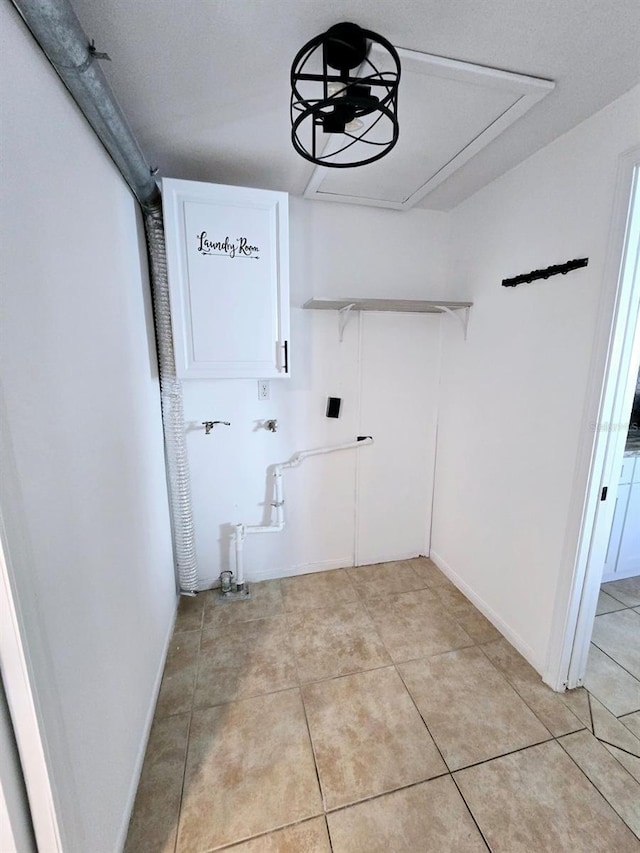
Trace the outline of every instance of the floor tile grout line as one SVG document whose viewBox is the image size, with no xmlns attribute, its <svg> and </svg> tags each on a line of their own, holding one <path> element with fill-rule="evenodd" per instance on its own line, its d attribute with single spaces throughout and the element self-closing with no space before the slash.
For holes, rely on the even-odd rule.
<svg viewBox="0 0 640 853">
<path fill-rule="evenodd" d="M 331 853 L 333 853 L 334 849 L 334 844 L 330 828 L 328 818 L 326 810 L 323 815 L 325 828 L 326 828 L 327 835 L 329 842 L 329 846 Z"/>
<path fill-rule="evenodd" d="M 265 837 L 271 833 L 295 826 L 320 817 L 324 817 L 326 822 L 328 816 L 360 805 L 378 799 L 443 778 L 450 777 L 455 785 L 487 848 L 492 850 L 474 815 L 457 783 L 455 774 L 473 768 L 549 743 L 580 733 L 578 731 L 536 743 L 505 753 L 453 770 L 447 770 L 431 777 L 413 782 L 388 790 L 342 805 L 326 809 L 320 814 L 304 818 L 255 835 L 243 841 L 236 841 L 222 848 L 215 848 L 215 850 L 230 850 L 235 846 L 241 843 L 258 838 Z M 588 776 L 566 749 L 559 743 L 563 750 L 586 778 L 629 829 L 633 832 L 623 818 L 593 781 Z M 331 843 L 330 831 L 327 823 L 327 829 Z"/>
<path fill-rule="evenodd" d="M 633 609 L 631 606 L 623 604 L 620 602 L 614 599 L 619 606 L 613 610 L 609 610 L 598 613 L 596 611 L 595 618 L 596 618 L 614 613 L 620 612 L 627 609 Z"/>
<path fill-rule="evenodd" d="M 453 769 L 450 768 L 439 746 L 415 700 L 401 673 L 398 671 L 400 677 L 411 698 L 414 705 L 423 722 L 447 769 L 449 774 L 453 774 L 467 768 L 478 766 L 503 757 L 546 743 L 556 739 L 554 735 L 547 729 L 549 737 L 531 744 L 493 756 L 489 758 Z"/>
<path fill-rule="evenodd" d="M 371 624 L 371 627 L 377 635 L 381 645 L 389 660 L 383 664 L 356 669 L 352 671 L 306 681 L 300 680 L 300 685 L 315 684 L 333 680 L 337 678 L 341 678 L 360 673 L 385 668 L 393 665 L 393 660 L 366 607 L 363 602 L 349 602 L 345 604 L 362 604 L 364 613 L 363 614 Z M 294 644 L 291 643 L 293 654 L 296 661 L 297 668 L 297 654 Z M 287 624 L 290 633 L 290 626 L 287 619 Z M 329 608 L 316 608 L 319 609 L 331 609 Z"/>
<path fill-rule="evenodd" d="M 488 850 L 491 850 L 486 838 L 480 827 L 467 802 L 459 788 L 451 770 L 448 765 L 440 748 L 417 704 L 409 688 L 404 680 L 400 671 L 395 667 L 398 674 L 416 710 L 423 722 L 424 726 L 441 758 L 444 765 L 447 769 L 447 773 L 442 775 L 449 776 L 459 793 L 465 806 L 478 830 Z"/>
<path fill-rule="evenodd" d="M 350 802 L 328 808 L 326 812 L 326 816 L 338 814 L 338 812 L 345 811 L 354 807 L 416 787 L 420 785 L 424 785 L 436 780 L 446 778 L 451 775 L 450 771 L 446 770 L 431 776 L 394 787 L 377 793 L 371 794 Z"/>
<path fill-rule="evenodd" d="M 209 710 L 216 708 L 224 708 L 239 702 L 243 702 L 276 695 L 297 689 L 300 685 L 296 683 L 276 690 L 271 690 L 267 692 L 261 692 L 249 695 L 236 697 L 225 701 L 212 704 L 193 706 L 193 712 L 199 712 Z"/>
<path fill-rule="evenodd" d="M 387 655 L 394 666 L 396 665 L 390 650 L 384 640 L 382 634 L 372 616 L 366 601 L 361 601 L 366 615 L 372 626 L 374 631 Z"/>
<path fill-rule="evenodd" d="M 416 711 L 420 717 L 427 732 L 438 752 L 444 765 L 447 769 L 448 773 L 452 773 L 442 751 L 430 729 L 425 718 L 420 709 L 411 691 L 406 683 L 402 674 L 397 665 L 393 664 L 396 672 L 409 696 L 411 701 L 414 706 Z"/>
<path fill-rule="evenodd" d="M 599 646 L 592 640 L 590 644 L 596 648 L 612 661 L 616 664 L 635 680 L 639 682 L 640 686 L 640 679 L 615 658 L 610 654 Z M 621 612 L 620 610 L 615 612 Z"/>
<path fill-rule="evenodd" d="M 591 695 L 588 689 L 584 688 L 586 692 L 587 696 L 587 701 L 590 719 L 591 729 L 592 734 L 597 737 L 595 730 L 595 724 L 593 714 L 591 699 Z"/>
<path fill-rule="evenodd" d="M 618 717 L 616 718 L 622 723 L 625 718 L 630 717 L 636 714 L 640 714 L 640 709 L 633 711 L 622 714 Z"/>
<path fill-rule="evenodd" d="M 559 739 L 550 734 L 549 737 L 521 747 L 475 762 L 454 769 L 450 771 L 453 774 L 483 765 L 536 747 L 558 740 Z M 565 737 L 566 735 L 560 736 Z"/>
<path fill-rule="evenodd" d="M 596 732 L 591 703 L 591 694 L 587 688 L 584 688 L 587 693 L 589 709 L 591 717 L 592 733 L 595 738 L 599 741 L 607 744 L 621 750 L 621 751 L 628 752 L 625 748 L 609 742 L 600 737 Z M 603 705 L 608 713 L 622 725 L 627 728 L 616 716 Z M 628 753 L 634 757 L 640 758 L 640 756 L 630 752 Z M 631 735 L 635 737 L 634 733 L 627 729 Z"/>
<path fill-rule="evenodd" d="M 304 684 L 300 683 L 300 688 L 307 726 L 316 768 L 316 772 L 325 811 L 325 818 L 329 814 L 342 809 L 349 808 L 363 802 L 393 793 L 419 784 L 423 784 L 433 779 L 453 775 L 447 764 L 438 745 L 432 735 L 427 724 L 419 710 L 412 695 L 399 672 L 396 663 L 393 659 L 379 631 L 377 626 L 371 617 L 369 609 L 367 605 L 368 598 L 364 598 L 356 591 L 367 615 L 372 624 L 374 629 L 387 653 L 390 657 L 391 663 L 383 666 L 365 670 L 361 670 L 312 682 L 308 682 Z M 432 742 L 441 758 L 443 765 L 446 769 L 444 773 L 406 785 L 399 786 L 398 788 L 376 794 L 362 800 L 332 809 L 327 807 L 324 791 L 321 782 L 317 762 L 315 748 L 309 725 L 303 687 L 309 684 L 319 684 L 359 674 L 363 672 L 369 672 L 381 669 L 385 669 L 393 667 L 398 675 L 428 734 Z M 475 818 L 468 808 L 466 801 L 462 798 L 465 806 L 469 811 L 474 824 L 477 825 Z M 479 827 L 477 827 L 486 846 L 489 847 L 484 836 Z M 330 844 L 332 844 L 329 826 L 327 820 L 327 827 L 329 834 Z M 469 639 L 472 641 L 471 646 L 464 647 L 467 648 L 477 644 L 470 636 Z M 294 660 L 299 680 L 299 675 L 294 651 Z M 439 602 L 444 609 L 447 610 L 443 602 Z M 411 590 L 408 592 L 414 592 L 419 590 Z M 451 616 L 452 620 L 459 623 Z M 429 587 L 423 587 L 425 590 Z M 449 652 L 443 652 L 444 655 Z"/>
<path fill-rule="evenodd" d="M 316 771 L 323 801 L 323 805 L 325 809 L 325 818 L 331 813 L 351 807 L 367 801 L 391 794 L 419 784 L 423 784 L 434 779 L 450 776 L 456 785 L 456 789 L 459 789 L 452 776 L 452 772 L 449 768 L 439 747 L 433 736 L 412 695 L 404 680 L 398 670 L 397 663 L 404 663 L 409 661 L 398 662 L 394 661 L 388 648 L 376 624 L 371 617 L 369 609 L 367 605 L 369 598 L 360 597 L 360 600 L 372 624 L 374 629 L 391 660 L 391 664 L 386 664 L 380 667 L 376 667 L 372 669 L 360 670 L 354 672 L 306 683 L 304 685 L 300 682 L 300 687 L 307 725 L 316 767 Z M 446 769 L 444 773 L 414 782 L 407 785 L 402 785 L 397 788 L 379 793 L 355 802 L 333 808 L 329 808 L 326 803 L 324 791 L 321 785 L 314 744 L 308 721 L 306 705 L 304 698 L 303 686 L 311 684 L 319 684 L 359 674 L 363 672 L 369 672 L 381 669 L 387 669 L 393 667 L 398 675 L 432 742 L 441 758 L 443 764 Z M 463 797 L 463 802 L 479 832 L 487 848 L 490 849 L 482 832 L 479 827 L 475 818 Z M 470 646 L 463 647 L 468 648 L 478 644 L 472 637 L 468 637 L 472 641 Z M 448 614 L 449 612 L 443 602 L 439 601 L 442 607 Z M 329 826 L 327 820 L 327 826 L 331 844 L 332 844 Z M 457 649 L 453 649 L 441 654 L 446 654 Z M 451 613 L 451 618 L 458 624 L 456 620 Z M 411 590 L 408 592 L 414 592 L 419 590 Z M 427 590 L 430 587 L 422 587 Z M 419 660 L 423 658 L 417 658 L 414 660 Z M 296 662 L 296 672 L 297 670 L 297 660 Z"/>
<path fill-rule="evenodd" d="M 319 813 L 309 817 L 283 824 L 273 829 L 265 830 L 247 838 L 231 842 L 220 847 L 220 846 L 203 850 L 194 851 L 194 853 L 223 853 L 233 853 L 234 848 L 247 843 L 252 842 L 257 839 L 264 838 L 273 833 L 289 829 L 317 819 L 325 819 L 325 813 Z"/>
<path fill-rule="evenodd" d="M 398 665 L 412 661 L 395 661 L 391 659 L 390 663 L 368 669 L 358 669 L 351 672 L 311 682 L 306 682 L 303 684 L 300 680 L 295 651 L 292 655 L 296 674 L 297 688 L 301 697 L 308 734 L 310 741 L 318 783 L 323 803 L 323 814 L 330 844 L 332 844 L 327 819 L 327 815 L 338 810 L 349 808 L 363 802 L 373 799 L 391 794 L 420 784 L 424 784 L 434 779 L 441 778 L 447 775 L 451 776 L 469 812 L 485 842 L 488 846 L 487 842 L 473 814 L 469 808 L 456 782 L 453 778 L 453 774 L 470 767 L 474 767 L 513 754 L 520 752 L 545 743 L 579 733 L 580 730 L 556 736 L 550 733 L 550 738 L 490 758 L 455 770 L 450 770 L 438 745 L 433 737 L 425 720 L 416 705 L 412 695 L 404 681 L 401 674 L 398 669 Z M 392 665 L 400 677 L 402 682 L 423 723 L 444 763 L 447 768 L 446 772 L 426 779 L 404 785 L 390 791 L 384 791 L 367 798 L 342 806 L 331 809 L 328 809 L 324 800 L 324 796 L 318 770 L 313 740 L 310 729 L 303 693 L 303 687 L 314 684 L 320 684 L 325 682 L 334 680 L 381 669 L 389 668 Z M 205 710 L 195 708 L 195 699 L 196 689 L 200 672 L 203 633 L 205 629 L 204 626 L 204 618 L 207 607 L 203 606 L 201 617 L 200 634 L 198 645 L 197 654 L 196 668 L 194 680 L 194 687 L 190 711 L 189 712 L 189 721 L 187 733 L 187 740 L 185 752 L 185 759 L 183 767 L 183 781 L 180 802 L 178 812 L 178 823 L 176 827 L 176 840 L 174 850 L 177 849 L 178 837 L 178 832 L 183 804 L 184 792 L 186 781 L 186 767 L 191 735 L 191 728 L 194 710 Z M 468 648 L 474 646 L 480 647 L 484 655 L 496 670 L 503 678 L 545 728 L 547 728 L 536 712 L 507 676 L 497 666 L 488 656 L 482 647 L 495 640 L 487 640 L 477 641 L 470 637 L 472 644 L 462 648 Z M 588 704 L 593 735 L 599 741 L 612 747 L 628 754 L 633 757 L 638 757 L 634 753 L 630 752 L 623 747 L 608 742 L 596 735 L 591 702 L 591 695 L 587 689 Z M 391 657 L 377 627 L 371 618 L 367 604 L 368 599 L 365 599 L 356 591 L 359 600 L 370 619 L 373 624 L 374 629 L 387 653 Z M 586 773 L 579 768 L 598 792 L 613 809 L 625 823 L 628 826 L 622 817 L 600 790 L 589 778 Z M 290 643 L 291 637 L 289 621 L 287 617 L 288 613 L 294 611 L 285 611 L 283 605 L 283 620 Z M 260 693 L 253 697 L 242 697 L 248 699 L 263 695 L 271 695 L 293 689 L 288 687 L 280 690 L 274 691 L 264 694 Z M 441 602 L 443 608 L 448 615 L 458 624 L 460 624 L 452 612 L 447 609 L 443 602 Z M 189 633 L 194 633 L 196 629 L 189 631 L 184 631 L 174 632 L 174 636 Z M 286 824 L 286 826 L 296 825 L 312 818 L 310 817 L 290 824 Z M 412 660 L 428 659 L 438 655 L 427 655 Z M 228 702 L 220 703 L 220 705 L 230 704 L 233 702 L 242 700 L 233 699 Z M 577 721 L 583 725 L 582 731 L 585 730 L 582 721 L 574 714 Z M 457 650 L 456 648 L 439 654 L 447 654 Z M 276 830 L 268 830 L 268 831 L 252 838 L 267 834 Z M 636 712 L 629 712 L 622 716 L 629 716 Z M 626 606 L 620 609 L 633 609 L 629 606 Z M 431 587 L 423 587 L 420 589 L 434 589 Z M 569 706 L 565 707 L 573 714 L 573 712 Z M 608 657 L 612 657 L 602 650 L 600 650 Z M 420 590 L 408 590 L 408 592 L 416 592 Z M 618 762 L 628 774 L 628 772 L 620 762 Z M 312 611 L 319 608 L 307 608 Z M 169 717 L 175 715 L 167 715 L 162 719 Z M 283 599 L 282 594 L 280 589 L 280 598 Z M 205 706 L 208 707 L 220 707 L 219 706 Z M 616 760 L 616 756 L 611 756 Z M 564 749 L 565 754 L 568 751 Z M 279 830 L 284 827 L 278 827 Z M 615 659 L 611 658 L 616 663 Z M 618 664 L 623 669 L 622 665 Z"/>
<path fill-rule="evenodd" d="M 324 789 L 321 781 L 314 742 L 311 732 L 306 705 L 303 688 L 300 678 L 295 650 L 292 644 L 294 667 L 298 684 L 298 689 L 311 750 L 318 787 L 320 793 L 321 803 L 326 823 L 326 803 Z M 332 852 L 333 850 L 332 844 L 327 823 L 327 831 L 329 835 L 329 841 Z"/>
<path fill-rule="evenodd" d="M 635 758 L 640 759 L 640 754 L 634 753 L 624 747 L 599 737 L 595 736 L 600 743 L 610 746 Z"/>
<path fill-rule="evenodd" d="M 539 715 L 531 706 L 527 700 L 521 694 L 506 673 L 501 670 L 491 659 L 484 649 L 480 646 L 480 650 L 489 662 L 502 678 L 526 706 L 528 710 L 532 713 L 537 720 L 549 734 L 552 738 L 556 737 Z M 575 714 L 577 722 L 582 723 Z M 584 729 L 584 724 L 581 725 Z"/>
<path fill-rule="evenodd" d="M 327 806 L 324 789 L 321 781 L 314 741 L 311 732 L 303 690 L 299 687 L 300 700 L 302 705 L 304 717 L 312 755 L 313 759 L 315 772 L 318 785 L 323 813 L 326 817 L 327 811 Z M 330 846 L 333 851 L 333 848 L 330 841 Z"/>
<path fill-rule="evenodd" d="M 453 773 L 449 773 L 454 785 L 474 823 L 484 843 L 490 852 L 491 848 L 487 839 L 476 818 L 459 785 Z"/>
<path fill-rule="evenodd" d="M 579 728 L 571 732 L 567 732 L 562 735 L 555 735 L 541 717 L 539 713 L 533 707 L 512 681 L 510 677 L 504 672 L 493 662 L 484 649 L 480 647 L 482 652 L 489 661 L 497 670 L 540 723 L 549 733 L 554 738 L 559 737 L 579 731 L 587 727 L 580 719 L 568 706 L 564 705 L 565 709 L 574 717 L 579 725 Z"/>
<path fill-rule="evenodd" d="M 393 666 L 400 678 L 425 726 L 449 773 L 457 772 L 457 770 L 451 770 L 448 765 L 440 748 L 415 700 L 398 667 L 401 664 L 413 662 L 414 661 L 404 661 L 400 662 L 394 662 Z M 548 728 L 511 683 L 506 677 L 497 667 L 484 651 L 481 649 L 484 656 L 509 687 L 511 688 L 536 718 L 547 732 L 549 737 L 528 746 L 532 746 L 548 742 L 556 737 Z M 465 765 L 465 768 L 456 768 L 459 769 L 466 769 L 467 766 L 476 766 L 476 764 L 483 763 L 505 755 L 511 754 L 511 752 L 516 752 L 529 747 L 522 747 L 520 748 L 485 760 L 485 761 L 470 765 Z M 462 649 L 454 649 L 449 651 L 423 658 L 418 658 L 414 660 L 428 660 L 434 657 L 443 656 L 447 654 L 451 654 Z M 581 724 L 581 730 L 586 727 L 579 718 L 575 715 L 577 722 Z M 475 646 L 466 646 L 465 648 L 471 648 Z M 480 647 L 481 644 L 475 644 Z"/>
<path fill-rule="evenodd" d="M 606 795 L 602 792 L 598 786 L 590 777 L 577 761 L 565 747 L 562 743 L 558 742 L 559 745 L 590 784 L 598 793 L 614 812 L 634 836 L 640 838 L 631 828 L 625 819 Z M 624 771 L 628 773 L 624 767 L 620 765 Z M 629 774 L 632 780 L 634 778 Z"/>
<path fill-rule="evenodd" d="M 612 598 L 616 603 L 622 606 L 614 611 L 607 611 L 604 613 L 596 613 L 596 617 L 602 615 L 606 615 L 610 612 L 618 612 L 619 609 L 631 609 L 640 605 L 630 605 L 617 599 L 612 593 L 604 589 L 605 584 L 601 584 L 599 592 L 602 592 Z"/>
<path fill-rule="evenodd" d="M 437 653 L 433 655 L 424 655 L 400 661 L 395 660 L 391 651 L 384 641 L 382 634 L 372 616 L 366 601 L 362 601 L 368 616 L 374 627 L 386 651 L 394 665 L 398 663 L 408 663 L 416 660 L 420 660 L 435 657 L 441 654 L 447 654 L 463 648 L 469 648 L 476 645 L 481 645 L 476 641 L 465 631 L 463 626 L 457 621 L 446 607 L 443 602 L 439 601 L 438 603 L 455 624 L 459 628 L 463 631 L 470 641 L 469 645 L 460 646 Z M 417 592 L 422 590 L 410 590 L 406 592 Z M 430 589 L 432 588 L 426 587 L 422 589 Z M 482 641 L 486 643 L 492 641 Z M 372 601 L 377 599 L 368 599 Z"/>
<path fill-rule="evenodd" d="M 178 818 L 178 823 L 176 829 L 176 846 L 173 853 L 177 852 L 178 834 L 184 794 L 184 788 L 186 781 L 186 766 L 189 748 L 191 728 L 191 724 L 194 712 L 204 710 L 211 708 L 220 707 L 249 699 L 254 699 L 264 695 L 274 695 L 278 693 L 294 690 L 298 690 L 301 702 L 313 757 L 317 780 L 322 802 L 323 809 L 321 813 L 272 829 L 267 830 L 263 832 L 243 840 L 233 842 L 227 846 L 210 848 L 211 852 L 219 850 L 227 850 L 239 844 L 256 838 L 263 837 L 273 832 L 292 826 L 294 826 L 317 817 L 324 817 L 326 822 L 326 812 L 324 808 L 324 800 L 322 788 L 319 777 L 313 744 L 306 713 L 302 691 L 302 686 L 299 679 L 295 654 L 292 654 L 297 684 L 280 690 L 248 697 L 237 698 L 218 705 L 195 708 L 196 691 L 200 667 L 200 658 L 202 642 L 202 636 L 204 632 L 204 620 L 201 630 L 201 636 L 197 656 L 196 676 L 192 701 L 189 723 L 183 775 L 183 783 Z M 286 628 L 288 638 L 290 641 L 289 625 L 283 607 L 283 622 Z"/>
<path fill-rule="evenodd" d="M 394 665 L 392 660 L 387 663 L 355 670 L 348 672 L 310 681 L 301 681 L 299 686 L 303 687 L 331 682 L 340 679 L 346 678 L 363 673 L 373 672 L 383 669 L 388 669 Z"/>
<path fill-rule="evenodd" d="M 615 594 L 606 589 L 602 588 L 608 584 L 606 583 L 614 583 L 617 581 L 612 581 L 610 582 L 606 582 L 601 585 L 600 590 L 611 596 L 612 598 L 625 606 L 625 608 L 631 608 L 639 606 L 638 604 L 634 604 L 630 605 L 622 601 L 618 598 L 616 598 Z M 623 578 L 625 579 L 620 580 L 627 580 L 627 578 Z"/>
<path fill-rule="evenodd" d="M 200 657 L 202 642 L 202 637 L 203 629 L 201 624 L 200 635 L 200 639 L 197 652 L 191 706 L 189 713 L 189 720 L 187 730 L 187 735 L 182 777 L 182 783 L 177 817 L 174 853 L 178 853 L 179 830 L 181 822 L 185 791 L 186 781 L 186 773 L 190 744 L 191 732 L 196 694 L 200 665 Z M 204 606 L 203 609 L 203 620 L 202 625 L 204 622 Z"/>
<path fill-rule="evenodd" d="M 295 575 L 279 579 L 281 584 L 283 580 L 295 580 L 299 578 L 308 578 L 317 575 L 325 575 L 334 572 L 344 572 L 346 576 L 348 583 L 356 596 L 355 600 L 342 602 L 338 602 L 334 599 L 330 599 L 328 603 L 319 605 L 301 607 L 299 605 L 287 608 L 286 603 L 286 597 L 281 587 L 281 593 L 283 601 L 283 608 L 286 613 L 301 612 L 305 612 L 308 610 L 313 610 L 333 607 L 337 604 L 351 604 L 358 600 L 358 593 L 347 573 L 349 567 L 342 567 L 344 568 L 332 569 L 300 575 Z"/>
</svg>

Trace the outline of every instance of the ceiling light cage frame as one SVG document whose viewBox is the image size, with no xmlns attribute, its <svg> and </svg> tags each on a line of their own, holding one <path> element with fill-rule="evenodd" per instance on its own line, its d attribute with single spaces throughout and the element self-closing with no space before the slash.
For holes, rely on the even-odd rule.
<svg viewBox="0 0 640 853">
<path fill-rule="evenodd" d="M 388 40 L 378 34 L 346 22 L 335 25 L 303 46 L 294 59 L 291 70 L 291 135 L 293 147 L 305 159 L 315 164 L 335 168 L 349 168 L 374 162 L 387 154 L 397 143 L 399 135 L 397 112 L 398 87 L 401 71 L 399 54 Z M 392 62 L 393 70 L 382 71 L 369 57 L 372 43 L 382 47 Z M 339 134 L 347 137 L 348 141 L 333 151 L 333 146 L 325 153 L 326 144 L 321 142 L 320 135 Z M 346 151 L 361 152 L 364 145 L 374 150 L 369 156 L 348 162 L 334 159 Z M 382 141 L 371 134 L 382 120 L 389 125 L 389 137 Z M 307 69 L 321 51 L 322 73 L 315 73 Z M 316 84 L 313 98 L 300 91 L 300 84 Z M 310 145 L 306 146 L 301 137 L 303 127 L 310 133 Z M 377 118 L 365 125 L 360 119 L 376 114 Z"/>
</svg>

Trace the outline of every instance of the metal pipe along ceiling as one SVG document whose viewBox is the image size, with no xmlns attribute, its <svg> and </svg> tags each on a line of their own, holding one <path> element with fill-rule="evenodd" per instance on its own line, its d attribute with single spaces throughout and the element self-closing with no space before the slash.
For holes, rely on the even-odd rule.
<svg viewBox="0 0 640 853">
<path fill-rule="evenodd" d="M 152 172 L 109 86 L 87 37 L 73 9 L 67 0 L 13 0 L 14 5 L 117 166 L 142 207 L 145 225 L 154 311 L 169 492 L 178 580 L 181 591 L 186 594 L 197 592 L 198 573 L 195 553 L 190 481 L 184 427 L 182 386 L 176 376 L 169 302 L 164 233 L 160 193 Z"/>
</svg>

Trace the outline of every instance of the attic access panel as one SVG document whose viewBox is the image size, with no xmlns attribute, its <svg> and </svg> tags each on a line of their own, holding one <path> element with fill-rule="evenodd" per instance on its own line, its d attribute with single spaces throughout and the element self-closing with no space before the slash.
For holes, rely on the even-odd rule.
<svg viewBox="0 0 640 853">
<path fill-rule="evenodd" d="M 305 198 L 358 204 L 402 210 L 411 208 L 555 88 L 554 82 L 399 48 L 402 70 L 398 109 L 400 136 L 396 147 L 380 161 L 353 169 L 333 169 L 321 166 L 316 167 L 305 191 Z M 344 136 L 328 133 L 327 144 L 336 150 L 344 145 Z M 374 46 L 371 53 L 373 61 L 384 66 L 384 56 Z M 371 130 L 374 138 L 377 128 Z"/>
</svg>

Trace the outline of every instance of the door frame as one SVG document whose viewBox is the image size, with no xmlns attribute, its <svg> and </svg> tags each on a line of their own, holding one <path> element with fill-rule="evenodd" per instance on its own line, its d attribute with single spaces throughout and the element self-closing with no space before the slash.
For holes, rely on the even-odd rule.
<svg viewBox="0 0 640 853">
<path fill-rule="evenodd" d="M 589 427 L 593 433 L 580 450 L 575 496 L 582 506 L 577 549 L 573 546 L 571 586 L 568 600 L 559 594 L 544 681 L 557 691 L 581 686 L 584 679 L 603 569 L 612 525 L 626 435 L 622 425 L 630 411 L 640 358 L 640 146 L 635 146 L 619 158 L 608 254 L 606 263 L 592 366 L 593 379 L 586 414 L 597 413 L 596 419 Z M 587 489 L 584 493 L 584 467 L 589 471 Z M 606 500 L 601 500 L 602 489 L 607 486 Z"/>
<path fill-rule="evenodd" d="M 27 652 L 22 637 L 22 622 L 19 609 L 13 590 L 11 559 L 2 514 L 0 510 L 0 664 L 5 691 L 29 802 L 30 815 L 38 848 L 49 853 L 62 853 L 63 849 L 53 788 L 48 768 L 46 743 L 40 723 L 37 700 L 33 690 Z"/>
</svg>

